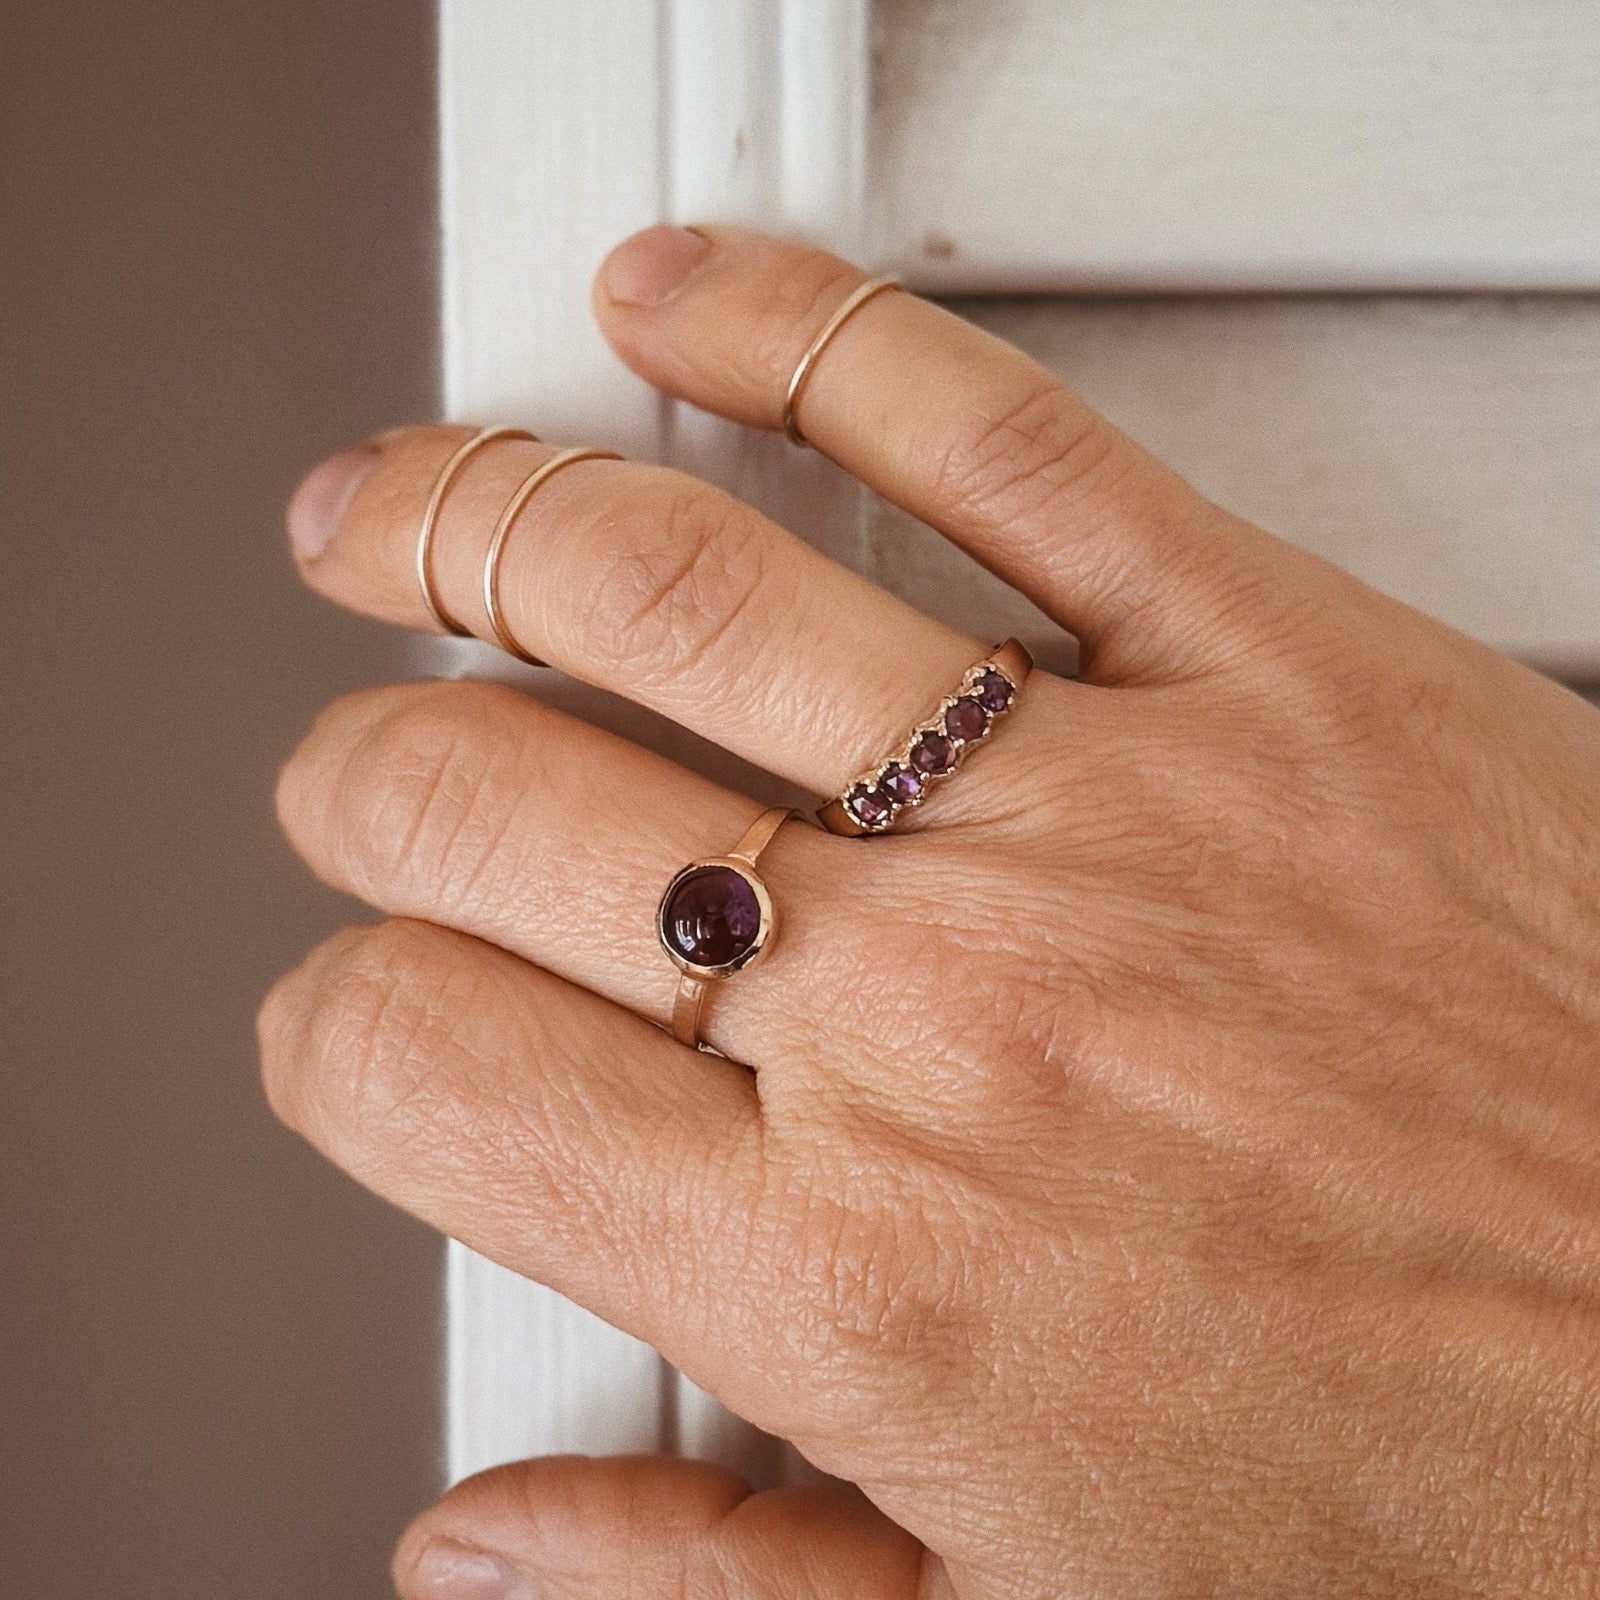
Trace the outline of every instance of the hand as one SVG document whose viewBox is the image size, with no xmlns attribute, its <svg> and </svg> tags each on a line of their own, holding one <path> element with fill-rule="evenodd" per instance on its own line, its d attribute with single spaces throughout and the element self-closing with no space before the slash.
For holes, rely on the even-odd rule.
<svg viewBox="0 0 1600 1600">
<path fill-rule="evenodd" d="M 1018 1597 L 1573 1596 L 1600 1589 L 1600 718 L 1577 698 L 1213 507 L 1015 351 L 905 293 L 866 304 L 826 350 L 799 414 L 808 438 L 872 487 L 958 541 L 1084 640 L 1082 681 L 1036 672 L 994 738 L 895 835 L 858 842 L 789 824 L 760 860 L 784 925 L 770 959 L 714 991 L 706 1032 L 728 1060 L 687 1050 L 663 1033 L 677 980 L 652 928 L 657 896 L 682 863 L 728 849 L 758 809 L 747 799 L 531 699 L 477 682 L 413 684 L 350 697 L 328 710 L 282 776 L 281 818 L 312 868 L 397 919 L 339 935 L 276 988 L 261 1017 L 266 1083 L 277 1112 L 360 1180 L 444 1230 L 656 1345 L 699 1384 L 861 1490 L 757 1494 L 693 1463 L 542 1461 L 462 1486 L 412 1528 L 395 1569 L 411 1600 L 480 1595 L 1014 1600 Z M 653 466 L 589 460 L 553 476 L 520 516 L 506 559 L 507 618 L 533 654 L 672 717 L 748 761 L 827 796 L 890 746 L 989 646 L 926 619 L 709 486 Z M 658 387 L 749 425 L 774 428 L 793 364 L 860 275 L 834 258 L 732 229 L 659 230 L 626 242 L 602 271 L 596 314 L 619 354 Z M 461 429 L 401 430 L 313 475 L 293 512 L 307 581 L 343 604 L 410 627 L 426 623 L 411 564 L 422 500 Z M 508 442 L 484 450 L 447 501 L 437 548 L 441 594 L 470 622 L 488 527 L 546 446 Z"/>
</svg>

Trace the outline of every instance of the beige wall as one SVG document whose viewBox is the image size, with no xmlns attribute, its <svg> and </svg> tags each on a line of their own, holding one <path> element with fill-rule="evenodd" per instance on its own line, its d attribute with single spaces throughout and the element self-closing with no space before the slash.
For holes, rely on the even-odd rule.
<svg viewBox="0 0 1600 1600">
<path fill-rule="evenodd" d="M 336 614 L 300 592 L 283 551 L 279 508 L 299 472 L 327 448 L 434 406 L 431 9 L 411 0 L 12 1 L 0 20 L 0 432 L 4 553 L 0 565 L 0 1212 L 0 1593 L 25 1600 L 361 1600 L 389 1593 L 383 1570 L 391 1537 L 437 1473 L 438 1244 L 353 1187 L 271 1122 L 257 1086 L 250 1018 L 264 986 L 350 911 L 306 880 L 276 836 L 268 802 L 273 767 L 331 692 L 401 671 L 395 636 Z"/>
</svg>

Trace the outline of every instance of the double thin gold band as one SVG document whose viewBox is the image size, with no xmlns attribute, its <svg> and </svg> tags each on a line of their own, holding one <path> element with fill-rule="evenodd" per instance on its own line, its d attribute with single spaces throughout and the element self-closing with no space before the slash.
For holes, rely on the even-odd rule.
<svg viewBox="0 0 1600 1600">
<path fill-rule="evenodd" d="M 902 287 L 897 279 L 889 277 L 871 278 L 860 285 L 838 308 L 823 326 L 799 361 L 789 382 L 782 410 L 782 424 L 785 434 L 792 443 L 804 447 L 809 445 L 798 424 L 797 407 L 821 354 L 841 327 L 862 305 L 883 291 Z"/>
<path fill-rule="evenodd" d="M 532 495 L 555 473 L 579 461 L 595 459 L 617 460 L 622 458 L 614 452 L 598 448 L 578 447 L 560 451 L 526 477 L 503 510 L 493 532 L 485 559 L 483 575 L 483 599 L 494 641 L 507 653 L 529 665 L 542 666 L 546 664 L 529 653 L 514 636 L 505 619 L 499 596 L 501 568 L 508 539 L 515 518 Z"/>
<path fill-rule="evenodd" d="M 700 1032 L 707 992 L 712 984 L 726 979 L 698 976 L 682 970 L 673 1006 L 671 1031 L 679 1043 L 701 1050 L 707 1049 Z M 758 858 L 785 822 L 797 814 L 790 808 L 777 807 L 766 810 L 754 821 L 727 856 L 715 859 L 720 863 L 739 864 L 755 872 Z M 766 931 L 759 954 L 770 944 L 771 930 Z"/>
<path fill-rule="evenodd" d="M 492 441 L 515 438 L 538 443 L 536 434 L 511 426 L 491 426 L 482 429 L 463 443 L 444 464 L 437 475 L 422 517 L 416 549 L 416 572 L 422 600 L 431 617 L 444 632 L 459 637 L 471 637 L 473 633 L 446 610 L 438 594 L 433 573 L 433 548 L 440 511 L 447 492 L 473 455 Z"/>
</svg>

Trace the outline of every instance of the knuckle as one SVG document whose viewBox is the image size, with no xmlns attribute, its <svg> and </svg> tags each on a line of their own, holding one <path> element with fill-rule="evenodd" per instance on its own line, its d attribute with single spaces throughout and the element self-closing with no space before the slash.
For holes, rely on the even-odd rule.
<svg viewBox="0 0 1600 1600">
<path fill-rule="evenodd" d="M 345 930 L 321 948 L 303 967 L 279 983 L 263 1006 L 260 1023 L 263 1084 L 273 1113 L 322 1148 L 334 1152 L 370 1140 L 376 1130 L 403 1121 L 429 1127 L 433 1120 L 419 1104 L 432 1074 L 428 1066 L 442 1024 L 444 969 L 437 960 L 437 941 L 448 936 L 413 923 L 396 922 L 376 927 Z"/>
<path fill-rule="evenodd" d="M 787 1207 L 774 1241 L 784 1268 L 783 1314 L 777 1321 L 764 1307 L 769 1374 L 787 1384 L 767 1419 L 788 1437 L 827 1441 L 832 1449 L 849 1440 L 868 1440 L 939 1403 L 986 1338 L 965 1288 L 972 1275 L 966 1227 L 954 1208 L 926 1193 L 914 1194 L 908 1190 L 867 1212 L 854 1200 L 820 1199 L 815 1194 Z M 793 1374 L 805 1374 L 802 1396 L 785 1382 Z"/>
<path fill-rule="evenodd" d="M 985 525 L 1008 525 L 1061 507 L 1113 468 L 1120 454 L 1118 433 L 1054 379 L 1043 373 L 1000 410 L 977 410 L 963 427 L 939 446 L 930 473 L 938 503 Z"/>
<path fill-rule="evenodd" d="M 508 834 L 527 787 L 518 774 L 521 744 L 504 726 L 503 691 L 476 685 L 438 684 L 408 690 L 390 697 L 345 746 L 332 781 L 332 851 L 342 878 L 386 901 L 424 897 L 428 910 L 467 908 L 507 843 Z"/>
<path fill-rule="evenodd" d="M 829 1371 L 840 1380 L 836 1393 L 863 1398 L 876 1390 L 875 1377 L 897 1385 L 903 1378 L 908 1357 L 924 1364 L 949 1337 L 958 1318 L 956 1289 L 959 1270 L 954 1246 L 921 1213 L 917 1197 L 908 1195 L 875 1200 L 870 1212 L 853 1203 L 812 1193 L 790 1216 L 786 1249 L 792 1264 L 797 1313 L 790 1323 L 790 1334 L 804 1345 L 794 1354 Z"/>
<path fill-rule="evenodd" d="M 745 508 L 708 486 L 674 476 L 661 495 L 637 500 L 637 510 L 617 523 L 609 549 L 585 552 L 591 575 L 586 585 L 588 599 L 575 612 L 586 656 L 616 673 L 627 672 L 629 682 L 681 679 L 710 664 L 720 644 L 740 626 L 761 627 L 753 611 L 765 571 L 757 522 Z"/>
</svg>

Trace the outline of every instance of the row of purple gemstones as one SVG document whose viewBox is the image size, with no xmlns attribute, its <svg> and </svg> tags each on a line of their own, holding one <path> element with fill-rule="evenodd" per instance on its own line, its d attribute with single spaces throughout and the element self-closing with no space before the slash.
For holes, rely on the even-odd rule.
<svg viewBox="0 0 1600 1600">
<path fill-rule="evenodd" d="M 899 811 L 916 806 L 925 798 L 930 782 L 953 772 L 963 748 L 983 740 L 996 720 L 1008 711 L 1016 693 L 1013 682 L 991 663 L 982 663 L 970 672 L 959 693 L 945 702 L 931 722 L 915 730 L 903 752 L 851 786 L 843 798 L 844 809 L 859 826 L 878 833 L 888 828 Z"/>
</svg>

